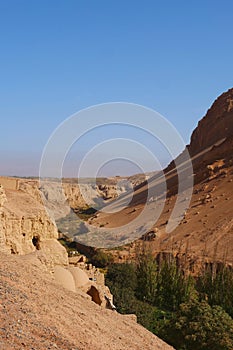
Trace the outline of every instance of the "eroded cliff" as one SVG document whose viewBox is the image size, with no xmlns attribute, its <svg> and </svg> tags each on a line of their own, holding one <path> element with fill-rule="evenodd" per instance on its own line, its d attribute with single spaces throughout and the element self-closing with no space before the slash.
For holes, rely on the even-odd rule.
<svg viewBox="0 0 233 350">
<path fill-rule="evenodd" d="M 57 242 L 58 234 L 56 226 L 51 220 L 46 211 L 42 203 L 36 182 L 24 182 L 19 179 L 2 178 L 0 180 L 1 187 L 0 188 L 0 250 L 8 253 L 21 255 L 36 252 L 39 258 L 45 262 L 48 267 L 52 267 L 57 264 L 68 264 L 67 254 L 64 248 Z"/>
</svg>

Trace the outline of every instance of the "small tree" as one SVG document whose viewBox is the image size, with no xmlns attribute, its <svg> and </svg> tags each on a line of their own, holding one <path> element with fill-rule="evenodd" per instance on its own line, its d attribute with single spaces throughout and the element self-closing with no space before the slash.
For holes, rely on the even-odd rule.
<svg viewBox="0 0 233 350">
<path fill-rule="evenodd" d="M 214 273 L 210 267 L 198 278 L 197 283 L 197 288 L 200 294 L 200 297 L 204 299 L 207 298 L 209 305 L 218 305 L 222 307 L 226 312 L 233 316 L 233 272 L 228 266 L 223 266 L 220 270 Z"/>
<path fill-rule="evenodd" d="M 97 252 L 89 259 L 91 263 L 97 267 L 102 268 L 104 268 L 111 264 L 113 261 L 113 257 L 111 253 L 105 253 L 105 252 L 101 250 L 97 250 Z"/>
<path fill-rule="evenodd" d="M 181 269 L 176 264 L 175 260 L 165 261 L 161 263 L 160 268 L 157 264 L 155 260 L 150 253 L 142 252 L 142 254 L 138 255 L 138 262 L 136 271 L 137 275 L 137 284 L 136 295 L 140 300 L 145 301 L 152 305 L 168 311 L 173 311 L 177 309 L 181 303 L 189 301 L 191 297 L 195 294 L 194 283 L 192 276 L 185 276 Z"/>
<path fill-rule="evenodd" d="M 122 264 L 112 264 L 108 269 L 106 277 L 106 281 L 109 285 L 113 286 L 113 285 L 118 287 L 120 289 L 124 288 L 132 290 L 134 294 L 137 282 L 136 279 L 136 275 L 135 264 L 125 263 Z"/>
<path fill-rule="evenodd" d="M 195 295 L 194 282 L 192 276 L 185 276 L 181 269 L 176 264 L 175 260 L 171 261 L 164 261 L 157 275 L 157 288 L 156 293 L 155 304 L 159 307 L 163 309 L 172 311 L 177 310 L 180 304 L 189 301 L 192 296 Z"/>
<path fill-rule="evenodd" d="M 157 264 L 152 255 L 150 252 L 143 252 L 137 255 L 137 265 L 136 269 L 137 281 L 136 296 L 141 300 L 153 305 L 155 301 L 156 292 L 157 286 L 157 276 L 158 268 Z"/>
<path fill-rule="evenodd" d="M 133 305 L 135 301 L 135 295 L 136 279 L 135 266 L 132 264 L 125 263 L 123 264 L 113 264 L 110 266 L 108 268 L 106 276 L 106 283 L 110 289 L 112 294 L 114 295 L 114 302 L 116 306 L 118 311 L 122 313 L 132 313 L 134 308 Z"/>
</svg>

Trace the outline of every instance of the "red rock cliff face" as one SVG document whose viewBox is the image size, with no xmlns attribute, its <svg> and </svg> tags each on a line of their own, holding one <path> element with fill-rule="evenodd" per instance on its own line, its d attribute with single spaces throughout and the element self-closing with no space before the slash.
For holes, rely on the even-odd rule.
<svg viewBox="0 0 233 350">
<path fill-rule="evenodd" d="M 191 142 L 189 148 L 190 155 L 192 156 L 213 145 L 219 141 L 224 138 L 228 138 L 233 136 L 233 88 L 218 97 L 215 101 L 211 107 L 207 112 L 206 116 L 199 122 L 197 128 L 193 132 L 191 138 Z"/>
<path fill-rule="evenodd" d="M 231 165 L 233 161 L 233 92 L 233 88 L 232 88 L 218 97 L 207 112 L 205 116 L 201 119 L 192 134 L 190 144 L 187 148 L 192 159 L 193 170 L 195 174 L 195 183 L 199 183 L 204 179 L 210 176 L 209 169 L 213 163 L 217 161 L 223 162 L 224 167 L 227 167 Z M 165 170 L 165 174 L 175 168 L 177 163 L 178 165 L 186 161 L 185 152 L 182 152 L 174 162 L 173 160 Z"/>
</svg>

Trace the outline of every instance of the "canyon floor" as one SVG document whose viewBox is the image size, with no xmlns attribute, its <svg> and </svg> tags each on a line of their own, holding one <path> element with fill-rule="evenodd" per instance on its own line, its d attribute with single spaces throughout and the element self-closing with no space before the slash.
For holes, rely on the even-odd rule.
<svg viewBox="0 0 233 350">
<path fill-rule="evenodd" d="M 138 324 L 132 315 L 121 315 L 114 311 L 106 309 L 92 302 L 89 296 L 80 290 L 73 292 L 65 289 L 56 282 L 52 273 L 56 266 L 68 267 L 68 257 L 65 249 L 57 240 L 60 234 L 54 220 L 44 208 L 42 197 L 47 198 L 58 219 L 63 213 L 57 181 L 51 183 L 50 189 L 45 182 L 43 195 L 37 179 L 27 179 L 0 177 L 0 350 L 39 350 L 50 349 L 73 350 L 132 350 L 173 349 Z M 146 244 L 154 254 L 172 254 L 187 262 L 193 273 L 197 273 L 204 261 L 212 262 L 217 261 L 233 265 L 233 153 L 233 88 L 217 99 L 192 134 L 190 145 L 187 146 L 192 162 L 193 169 L 192 176 L 194 185 L 185 189 L 192 191 L 191 200 L 187 200 L 185 190 L 181 197 L 177 197 L 179 181 L 173 161 L 164 171 L 166 190 L 160 183 L 160 173 L 153 173 L 150 182 L 154 194 L 152 200 L 148 199 L 148 183 L 144 181 L 144 176 L 133 176 L 134 193 L 128 204 L 124 207 L 132 193 L 126 191 L 128 184 L 121 187 L 119 198 L 114 202 L 117 192 L 116 179 L 90 187 L 96 199 L 103 198 L 108 204 L 105 208 L 119 209 L 112 213 L 100 212 L 95 214 L 84 224 L 105 230 L 115 228 L 120 239 L 124 237 L 127 224 L 134 222 L 146 206 L 148 210 L 143 217 L 143 222 L 148 225 L 148 231 L 140 238 L 143 230 L 139 229 L 135 236 L 130 236 L 131 243 L 126 244 L 120 240 L 122 244 L 111 250 L 116 262 L 134 260 L 138 246 Z M 67 179 L 63 184 L 67 213 L 72 209 L 77 211 L 86 204 L 79 188 L 73 180 Z M 177 218 L 180 222 L 171 233 L 166 230 L 177 199 L 181 209 Z M 86 184 L 82 184 L 83 193 L 89 192 Z M 156 215 L 163 205 L 162 211 L 156 220 Z M 181 183 L 186 181 L 185 171 Z M 130 226 L 133 234 L 135 226 Z M 181 154 L 177 159 L 183 159 Z M 186 163 L 180 167 L 186 168 Z"/>
</svg>

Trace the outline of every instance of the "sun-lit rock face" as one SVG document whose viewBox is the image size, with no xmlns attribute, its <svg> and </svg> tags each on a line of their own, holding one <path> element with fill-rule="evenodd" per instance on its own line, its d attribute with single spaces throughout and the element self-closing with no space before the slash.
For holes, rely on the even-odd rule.
<svg viewBox="0 0 233 350">
<path fill-rule="evenodd" d="M 0 182 L 0 251 L 22 255 L 34 252 L 39 252 L 38 257 L 42 260 L 51 268 L 56 264 L 68 264 L 68 260 L 66 250 L 57 242 L 58 234 L 56 226 L 51 220 L 46 212 L 38 193 L 38 189 L 34 183 L 22 182 L 16 179 L 7 178 L 1 177 Z"/>
<path fill-rule="evenodd" d="M 3 206 L 6 201 L 6 197 L 4 189 L 2 185 L 0 183 L 0 208 Z"/>
<path fill-rule="evenodd" d="M 226 167 L 231 165 L 233 160 L 232 158 L 233 140 L 233 87 L 218 97 L 209 109 L 204 117 L 199 121 L 197 126 L 192 133 L 190 143 L 187 147 L 193 164 L 193 171 L 195 175 L 194 182 L 199 183 L 209 176 L 212 175 L 210 171 L 213 163 L 218 162 L 224 163 L 222 167 Z M 179 164 L 185 161 L 185 152 L 183 152 L 176 158 L 175 162 L 174 159 L 165 170 L 165 173 L 175 168 L 176 164 Z"/>
<path fill-rule="evenodd" d="M 89 281 L 89 279 L 87 273 L 83 270 L 78 267 L 69 266 L 69 271 L 72 275 L 75 283 L 76 288 L 79 288 L 86 285 Z"/>
<path fill-rule="evenodd" d="M 2 252 L 14 255 L 32 255 L 38 258 L 49 271 L 53 273 L 56 280 L 67 289 L 76 292 L 80 289 L 95 302 L 104 307 L 107 307 L 107 298 L 112 301 L 112 296 L 109 290 L 104 284 L 104 275 L 101 279 L 100 274 L 93 266 L 92 270 L 89 265 L 88 270 L 85 263 L 81 264 L 83 268 L 74 265 L 69 266 L 68 256 L 65 248 L 57 241 L 58 235 L 57 228 L 45 208 L 38 189 L 38 181 L 30 180 L 0 177 L 0 253 Z M 56 201 L 56 193 L 52 191 L 47 195 L 54 196 L 53 200 Z"/>
<path fill-rule="evenodd" d="M 54 277 L 57 282 L 65 288 L 69 290 L 74 292 L 81 291 L 87 296 L 88 295 L 91 300 L 102 307 L 110 309 L 115 308 L 113 302 L 113 296 L 106 285 L 105 287 L 104 276 L 99 270 L 94 267 L 91 269 L 87 270 L 84 265 L 82 269 L 78 266 L 70 266 L 66 267 L 62 266 L 55 266 L 54 271 Z M 90 275 L 95 271 L 100 276 L 101 274 L 104 278 L 90 278 Z"/>
<path fill-rule="evenodd" d="M 0 251 L 22 255 L 36 252 L 39 258 L 52 270 L 54 265 L 68 265 L 68 260 L 66 250 L 56 241 L 58 237 L 58 230 L 53 220 L 64 217 L 69 214 L 71 208 L 75 209 L 88 207 L 87 199 L 94 201 L 98 198 L 104 200 L 110 199 L 127 190 L 128 181 L 121 181 L 121 187 L 118 186 L 119 178 L 108 179 L 106 185 L 103 181 L 98 184 L 93 183 L 91 187 L 84 182 L 79 186 L 76 180 L 67 178 L 60 188 L 58 181 L 43 182 L 42 186 L 38 179 L 28 179 L 5 177 L 0 177 Z M 50 203 L 45 208 L 46 202 Z"/>
<path fill-rule="evenodd" d="M 6 239 L 4 229 L 4 224 L 2 219 L 3 215 L 3 206 L 6 201 L 6 198 L 5 191 L 2 185 L 0 185 L 0 251 L 7 252 L 6 241 Z"/>
<path fill-rule="evenodd" d="M 206 114 L 205 117 L 200 120 L 197 127 L 193 132 L 191 138 L 191 142 L 189 147 L 189 151 L 192 156 L 211 146 L 213 146 L 217 143 L 222 140 L 233 136 L 233 88 L 218 97 L 213 104 Z"/>
</svg>

